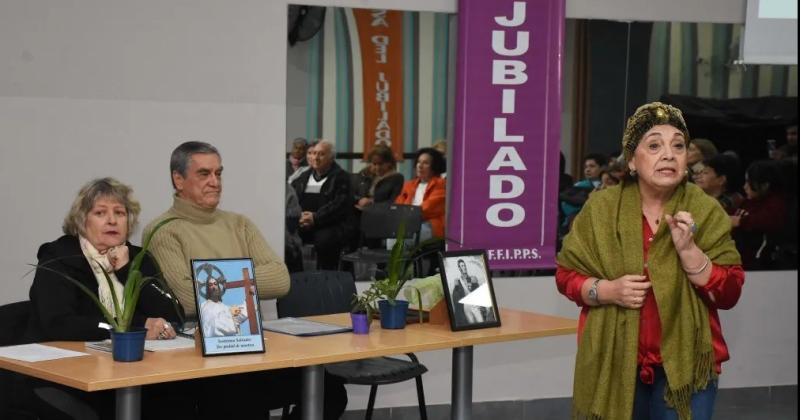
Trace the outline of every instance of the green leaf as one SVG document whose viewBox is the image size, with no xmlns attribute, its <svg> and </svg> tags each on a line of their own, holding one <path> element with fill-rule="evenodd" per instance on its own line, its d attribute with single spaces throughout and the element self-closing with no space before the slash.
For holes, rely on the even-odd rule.
<svg viewBox="0 0 800 420">
<path fill-rule="evenodd" d="M 99 262 L 95 261 L 98 265 L 103 273 L 105 279 L 111 293 L 114 311 L 118 318 L 121 314 L 120 302 L 119 304 L 115 291 L 115 288 L 113 282 L 110 278 L 109 274 L 105 269 Z"/>
</svg>

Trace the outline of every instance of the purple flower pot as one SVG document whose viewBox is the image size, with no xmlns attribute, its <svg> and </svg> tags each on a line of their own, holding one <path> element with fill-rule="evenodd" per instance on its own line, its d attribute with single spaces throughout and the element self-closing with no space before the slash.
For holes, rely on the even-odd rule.
<svg viewBox="0 0 800 420">
<path fill-rule="evenodd" d="M 368 317 L 366 313 L 350 313 L 353 329 L 353 334 L 368 334 L 371 321 Z"/>
</svg>

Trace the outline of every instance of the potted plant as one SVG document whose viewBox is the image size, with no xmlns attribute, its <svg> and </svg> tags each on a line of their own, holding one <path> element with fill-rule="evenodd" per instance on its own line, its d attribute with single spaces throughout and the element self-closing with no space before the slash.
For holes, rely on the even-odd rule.
<svg viewBox="0 0 800 420">
<path fill-rule="evenodd" d="M 413 262 L 406 253 L 405 238 L 405 222 L 398 225 L 397 237 L 391 251 L 387 266 L 387 278 L 375 281 L 370 288 L 378 301 L 378 305 L 380 313 L 381 327 L 388 329 L 400 329 L 405 327 L 408 307 L 408 301 L 396 298 L 408 279 L 409 280 L 413 271 Z"/>
<path fill-rule="evenodd" d="M 378 311 L 375 307 L 375 303 L 380 297 L 374 288 L 370 287 L 369 289 L 365 290 L 360 294 L 355 294 L 352 303 L 351 313 L 350 313 L 354 334 L 368 334 L 373 314 Z"/>
<path fill-rule="evenodd" d="M 158 223 L 149 234 L 144 237 L 141 252 L 131 261 L 124 287 L 123 294 L 124 309 L 120 310 L 120 303 L 117 299 L 113 283 L 105 269 L 100 266 L 110 289 L 115 312 L 118 316 L 113 316 L 100 301 L 94 292 L 75 279 L 50 267 L 45 264 L 33 265 L 33 267 L 51 271 L 71 282 L 86 294 L 96 305 L 102 313 L 106 321 L 111 326 L 112 354 L 115 361 L 137 361 L 143 358 L 146 330 L 142 328 L 131 329 L 131 324 L 141 292 L 150 281 L 157 281 L 161 287 L 169 291 L 169 287 L 159 278 L 150 276 L 145 277 L 140 270 L 142 262 L 151 242 L 153 235 L 163 226 L 177 218 L 168 218 Z M 179 316 L 181 312 L 174 298 L 173 303 Z"/>
</svg>

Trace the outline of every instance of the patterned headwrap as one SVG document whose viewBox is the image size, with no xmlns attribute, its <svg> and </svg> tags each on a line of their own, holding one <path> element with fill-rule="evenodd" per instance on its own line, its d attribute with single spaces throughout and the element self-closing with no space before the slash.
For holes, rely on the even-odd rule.
<svg viewBox="0 0 800 420">
<path fill-rule="evenodd" d="M 629 162 L 633 156 L 635 150 L 644 134 L 654 126 L 664 124 L 669 124 L 681 131 L 686 139 L 688 147 L 690 140 L 690 136 L 681 112 L 678 108 L 659 102 L 652 102 L 639 107 L 633 115 L 629 118 L 623 135 L 622 144 L 623 151 L 626 162 Z"/>
</svg>

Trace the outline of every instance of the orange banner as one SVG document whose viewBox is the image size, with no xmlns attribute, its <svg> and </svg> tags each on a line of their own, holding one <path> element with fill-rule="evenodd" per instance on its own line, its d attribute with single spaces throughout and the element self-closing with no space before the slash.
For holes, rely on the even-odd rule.
<svg viewBox="0 0 800 420">
<path fill-rule="evenodd" d="M 361 54 L 363 83 L 364 135 L 364 153 L 365 159 L 376 143 L 383 143 L 390 145 L 397 158 L 401 159 L 403 155 L 403 29 L 403 12 L 372 9 L 355 9 L 354 14 L 357 27 Z"/>
</svg>

